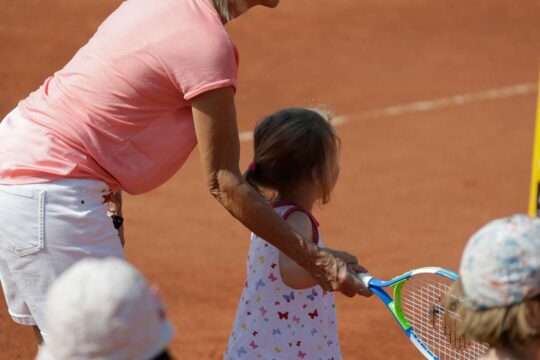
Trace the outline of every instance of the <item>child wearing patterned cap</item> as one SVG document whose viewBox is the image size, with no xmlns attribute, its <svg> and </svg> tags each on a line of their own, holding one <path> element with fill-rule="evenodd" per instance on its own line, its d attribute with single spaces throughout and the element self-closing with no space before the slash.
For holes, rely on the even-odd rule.
<svg viewBox="0 0 540 360">
<path fill-rule="evenodd" d="M 224 359 L 305 359 L 342 359 L 337 330 L 334 294 L 325 292 L 306 271 L 272 245 L 252 233 L 247 265 L 247 280 L 243 290 Z M 271 202 L 276 212 L 301 234 L 322 246 L 318 230 L 319 224 L 310 211 L 316 203 L 327 203 L 338 177 L 339 140 L 327 117 L 318 111 L 301 108 L 294 108 L 280 111 L 267 117 L 256 127 L 254 135 L 254 159 L 244 176 L 247 182 Z"/>
<path fill-rule="evenodd" d="M 446 301 L 449 308 L 454 310 L 460 320 L 455 324 L 458 335 L 465 338 L 487 343 L 491 347 L 482 359 L 489 360 L 529 360 L 537 359 L 539 354 L 538 350 L 540 335 L 540 220 L 524 215 L 515 215 L 510 217 L 495 220 L 487 224 L 471 237 L 465 248 L 460 264 L 460 278 L 452 287 Z"/>
</svg>

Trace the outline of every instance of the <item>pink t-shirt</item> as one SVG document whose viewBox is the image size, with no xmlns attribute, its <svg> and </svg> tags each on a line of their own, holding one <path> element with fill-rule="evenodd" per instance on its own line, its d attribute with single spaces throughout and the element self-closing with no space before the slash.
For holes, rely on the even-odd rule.
<svg viewBox="0 0 540 360">
<path fill-rule="evenodd" d="M 91 178 L 104 180 L 114 189 L 121 189 L 134 194 L 148 191 L 160 185 L 176 173 L 196 145 L 196 140 L 191 108 L 191 99 L 207 91 L 228 86 L 236 87 L 238 64 L 238 55 L 215 10 L 207 0 L 170 0 L 164 1 L 130 0 L 125 2 L 101 24 L 96 33 L 65 67 L 46 80 L 42 86 L 19 104 L 17 109 L 7 116 L 0 128 L 0 184 L 18 184 L 42 182 L 64 178 Z"/>
</svg>

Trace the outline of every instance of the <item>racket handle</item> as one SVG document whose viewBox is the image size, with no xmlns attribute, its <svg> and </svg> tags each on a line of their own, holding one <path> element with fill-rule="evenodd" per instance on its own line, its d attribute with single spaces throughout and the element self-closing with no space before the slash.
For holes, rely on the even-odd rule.
<svg viewBox="0 0 540 360">
<path fill-rule="evenodd" d="M 369 283 L 371 279 L 373 279 L 374 278 L 367 273 L 357 273 L 357 276 L 359 279 L 366 287 L 367 288 L 369 287 Z"/>
</svg>

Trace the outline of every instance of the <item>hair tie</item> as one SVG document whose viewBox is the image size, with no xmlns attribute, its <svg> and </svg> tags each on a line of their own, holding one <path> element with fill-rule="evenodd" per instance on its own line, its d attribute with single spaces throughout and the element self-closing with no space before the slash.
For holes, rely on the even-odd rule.
<svg viewBox="0 0 540 360">
<path fill-rule="evenodd" d="M 256 169 L 256 164 L 254 162 L 250 162 L 248 166 L 248 170 L 251 172 L 254 172 Z"/>
</svg>

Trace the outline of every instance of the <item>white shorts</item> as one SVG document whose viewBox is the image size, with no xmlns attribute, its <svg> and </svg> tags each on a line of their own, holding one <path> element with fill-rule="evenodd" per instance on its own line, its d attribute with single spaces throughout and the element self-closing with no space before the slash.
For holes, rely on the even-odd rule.
<svg viewBox="0 0 540 360">
<path fill-rule="evenodd" d="M 63 180 L 38 184 L 20 185 L 0 185 L 0 280 L 10 315 L 16 323 L 30 325 L 37 325 L 43 334 L 47 334 L 44 314 L 47 291 L 50 286 L 59 275 L 75 262 L 86 257 L 105 257 L 114 256 L 123 258 L 124 254 L 117 231 L 107 213 L 107 207 L 102 196 L 110 192 L 108 186 L 101 181 L 87 180 Z"/>
</svg>

